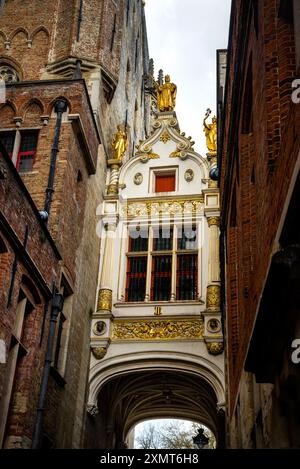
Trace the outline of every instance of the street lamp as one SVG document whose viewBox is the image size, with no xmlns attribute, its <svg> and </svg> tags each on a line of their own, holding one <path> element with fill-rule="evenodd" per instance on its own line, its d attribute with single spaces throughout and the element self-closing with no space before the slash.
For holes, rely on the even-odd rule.
<svg viewBox="0 0 300 469">
<path fill-rule="evenodd" d="M 209 439 L 204 433 L 204 429 L 202 428 L 198 428 L 198 436 L 197 434 L 194 438 L 193 436 L 193 442 L 196 448 L 198 449 L 202 449 L 209 443 Z"/>
</svg>

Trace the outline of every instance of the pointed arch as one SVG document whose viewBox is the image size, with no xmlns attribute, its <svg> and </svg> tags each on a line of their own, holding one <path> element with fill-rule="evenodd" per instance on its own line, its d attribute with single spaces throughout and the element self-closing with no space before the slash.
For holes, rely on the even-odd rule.
<svg viewBox="0 0 300 469">
<path fill-rule="evenodd" d="M 66 101 L 68 109 L 67 108 L 67 113 L 71 113 L 72 109 L 71 103 L 68 98 L 67 98 L 64 96 L 57 96 L 55 99 L 50 102 L 47 108 L 47 114 L 51 115 L 54 111 L 54 107 L 56 102 L 60 100 L 62 100 Z"/>
<path fill-rule="evenodd" d="M 5 128 L 6 127 L 10 127 L 14 122 L 13 120 L 16 115 L 15 109 L 11 104 L 7 102 L 8 103 L 0 104 L 0 117 L 1 127 Z"/>
<path fill-rule="evenodd" d="M 0 30 L 0 38 L 4 39 L 3 40 L 3 42 L 7 42 L 8 40 L 7 36 L 4 32 Z"/>
<path fill-rule="evenodd" d="M 50 34 L 48 30 L 43 26 L 38 26 L 31 34 L 30 40 L 34 41 L 34 38 L 41 32 L 45 33 L 45 34 L 49 40 L 50 36 Z"/>
<path fill-rule="evenodd" d="M 18 35 L 22 33 L 26 36 L 26 40 L 30 39 L 29 38 L 29 33 L 25 28 L 21 27 L 20 27 L 13 31 L 9 37 L 9 40 L 12 42 L 14 38 Z"/>
<path fill-rule="evenodd" d="M 34 98 L 25 103 L 21 109 L 21 114 L 24 115 L 28 112 L 28 109 L 34 105 L 38 107 L 39 107 L 41 115 L 44 111 L 44 106 L 42 102 L 38 98 Z"/>
</svg>

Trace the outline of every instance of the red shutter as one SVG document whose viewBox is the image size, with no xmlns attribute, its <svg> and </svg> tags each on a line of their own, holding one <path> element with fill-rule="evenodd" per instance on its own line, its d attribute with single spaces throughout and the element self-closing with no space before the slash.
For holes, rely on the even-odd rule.
<svg viewBox="0 0 300 469">
<path fill-rule="evenodd" d="M 175 174 L 169 175 L 171 174 L 167 175 L 156 175 L 155 186 L 155 192 L 170 192 L 175 191 Z"/>
</svg>

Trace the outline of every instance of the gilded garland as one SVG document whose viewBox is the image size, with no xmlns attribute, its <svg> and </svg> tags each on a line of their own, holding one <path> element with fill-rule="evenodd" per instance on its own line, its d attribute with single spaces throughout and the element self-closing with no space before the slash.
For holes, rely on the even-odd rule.
<svg viewBox="0 0 300 469">
<path fill-rule="evenodd" d="M 163 340 L 202 339 L 204 330 L 203 319 L 197 320 L 174 320 L 170 321 L 166 320 L 151 320 L 129 321 L 123 321 L 119 320 L 114 322 L 112 340 Z"/>
</svg>

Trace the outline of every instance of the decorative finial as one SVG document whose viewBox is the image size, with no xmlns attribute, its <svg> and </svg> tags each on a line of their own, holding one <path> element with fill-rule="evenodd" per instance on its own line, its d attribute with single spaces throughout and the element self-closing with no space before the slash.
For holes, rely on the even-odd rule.
<svg viewBox="0 0 300 469">
<path fill-rule="evenodd" d="M 213 156 L 217 155 L 217 119 L 215 115 L 212 119 L 212 123 L 211 124 L 207 124 L 207 120 L 210 115 L 211 115 L 212 111 L 209 109 L 207 109 L 204 120 L 203 119 L 204 131 L 206 138 L 206 143 L 209 153 L 209 155 Z"/>
<path fill-rule="evenodd" d="M 176 103 L 177 87 L 175 84 L 170 81 L 170 76 L 168 75 L 165 76 L 165 83 L 164 83 L 161 75 L 162 71 L 160 69 L 158 82 L 156 82 L 157 102 L 158 108 L 160 112 L 164 112 L 173 111 L 175 107 Z"/>
</svg>

